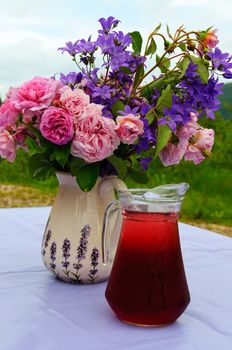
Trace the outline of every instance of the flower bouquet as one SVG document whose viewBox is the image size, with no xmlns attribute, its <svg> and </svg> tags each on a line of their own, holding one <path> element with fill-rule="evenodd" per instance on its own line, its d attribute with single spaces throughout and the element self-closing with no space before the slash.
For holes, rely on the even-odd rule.
<svg viewBox="0 0 232 350">
<path fill-rule="evenodd" d="M 145 43 L 138 31 L 125 34 L 115 29 L 121 22 L 113 17 L 99 19 L 100 28 L 95 39 L 89 38 L 66 43 L 64 47 L 58 49 L 63 53 L 68 53 L 78 69 L 66 75 L 61 73 L 59 79 L 55 77 L 50 78 L 36 77 L 16 88 L 10 88 L 0 108 L 0 156 L 11 162 L 15 160 L 17 150 L 21 148 L 28 149 L 28 139 L 33 140 L 33 153 L 30 159 L 30 170 L 37 177 L 51 170 L 68 172 L 75 176 L 78 184 L 83 191 L 90 191 L 94 186 L 99 176 L 117 175 L 122 179 L 129 176 L 136 181 L 144 183 L 148 181 L 147 170 L 152 161 L 159 157 L 164 166 L 178 164 L 182 159 L 192 161 L 197 165 L 210 155 L 214 140 L 214 130 L 200 127 L 200 122 L 203 117 L 214 119 L 214 112 L 219 109 L 220 102 L 217 98 L 222 92 L 222 85 L 217 77 L 231 78 L 231 56 L 227 53 L 222 53 L 217 46 L 218 40 L 215 29 L 209 28 L 203 31 L 186 31 L 182 25 L 172 34 L 168 26 L 165 35 L 161 31 L 161 25 L 157 26 L 149 35 Z"/>
</svg>

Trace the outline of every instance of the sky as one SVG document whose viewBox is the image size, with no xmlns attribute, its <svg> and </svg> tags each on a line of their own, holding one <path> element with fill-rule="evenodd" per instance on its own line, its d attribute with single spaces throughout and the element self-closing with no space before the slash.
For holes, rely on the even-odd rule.
<svg viewBox="0 0 232 350">
<path fill-rule="evenodd" d="M 232 0 L 163 0 L 159 1 L 145 0 L 38 0 L 0 0 L 0 96 L 4 97 L 4 95 L 10 86 L 18 86 L 24 82 L 38 76 L 50 77 L 56 73 L 74 71 L 76 67 L 68 55 L 62 55 L 56 48 L 64 46 L 65 42 L 84 38 L 87 39 L 89 35 L 96 36 L 99 27 L 98 18 L 103 17 L 113 16 L 121 20 L 120 29 L 126 32 L 138 30 L 145 36 L 161 22 L 165 27 L 167 23 L 173 31 L 182 24 L 189 30 L 203 30 L 213 25 L 218 29 L 219 45 L 222 51 L 232 53 L 232 37 L 231 33 L 232 25 Z"/>
</svg>

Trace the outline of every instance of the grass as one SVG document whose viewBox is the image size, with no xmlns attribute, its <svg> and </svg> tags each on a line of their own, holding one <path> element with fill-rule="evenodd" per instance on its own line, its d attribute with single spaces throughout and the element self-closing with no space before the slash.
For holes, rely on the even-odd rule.
<svg viewBox="0 0 232 350">
<path fill-rule="evenodd" d="M 190 184 L 190 188 L 186 195 L 183 205 L 182 212 L 182 219 L 186 222 L 201 224 L 226 226 L 229 229 L 232 225 L 232 122 L 220 119 L 212 123 L 215 130 L 216 138 L 213 155 L 211 159 L 204 162 L 198 166 L 188 162 L 183 162 L 176 166 L 164 168 L 157 159 L 152 166 L 150 172 L 150 183 L 142 187 L 147 187 L 151 188 L 161 184 L 170 183 L 186 182 Z M 43 180 L 39 180 L 31 179 L 28 168 L 28 157 L 23 151 L 19 151 L 16 162 L 12 164 L 2 161 L 0 163 L 0 207 L 9 206 L 47 205 L 52 203 L 54 197 L 57 190 L 58 183 L 55 177 L 48 177 Z M 139 186 L 131 181 L 127 181 L 129 187 L 137 187 Z M 207 127 L 211 127 L 210 122 Z"/>
</svg>

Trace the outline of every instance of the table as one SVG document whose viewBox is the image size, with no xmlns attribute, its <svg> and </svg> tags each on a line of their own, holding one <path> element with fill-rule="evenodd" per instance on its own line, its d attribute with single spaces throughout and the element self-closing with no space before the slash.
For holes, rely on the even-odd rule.
<svg viewBox="0 0 232 350">
<path fill-rule="evenodd" d="M 174 324 L 159 328 L 141 328 L 122 323 L 115 317 L 104 298 L 106 283 L 87 286 L 66 284 L 55 279 L 44 267 L 40 255 L 40 248 L 43 232 L 50 208 L 36 208 L 0 209 L 0 350 L 58 350 L 62 349 L 101 350 L 153 350 L 157 349 L 186 350 L 209 350 L 232 350 L 232 239 L 201 229 L 184 224 L 180 224 L 180 232 L 184 261 L 192 300 L 186 311 Z"/>
</svg>

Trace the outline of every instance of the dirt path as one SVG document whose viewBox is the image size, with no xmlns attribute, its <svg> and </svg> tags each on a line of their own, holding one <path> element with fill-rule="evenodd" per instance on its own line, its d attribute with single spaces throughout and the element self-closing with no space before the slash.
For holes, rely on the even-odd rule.
<svg viewBox="0 0 232 350">
<path fill-rule="evenodd" d="M 21 207 L 47 206 L 52 205 L 55 197 L 55 193 L 45 193 L 38 189 L 30 187 L 25 186 L 11 185 L 0 185 L 0 208 Z M 195 226 L 197 226 L 232 237 L 232 227 L 221 225 L 202 222 L 196 221 L 189 221 L 185 222 Z"/>
</svg>

